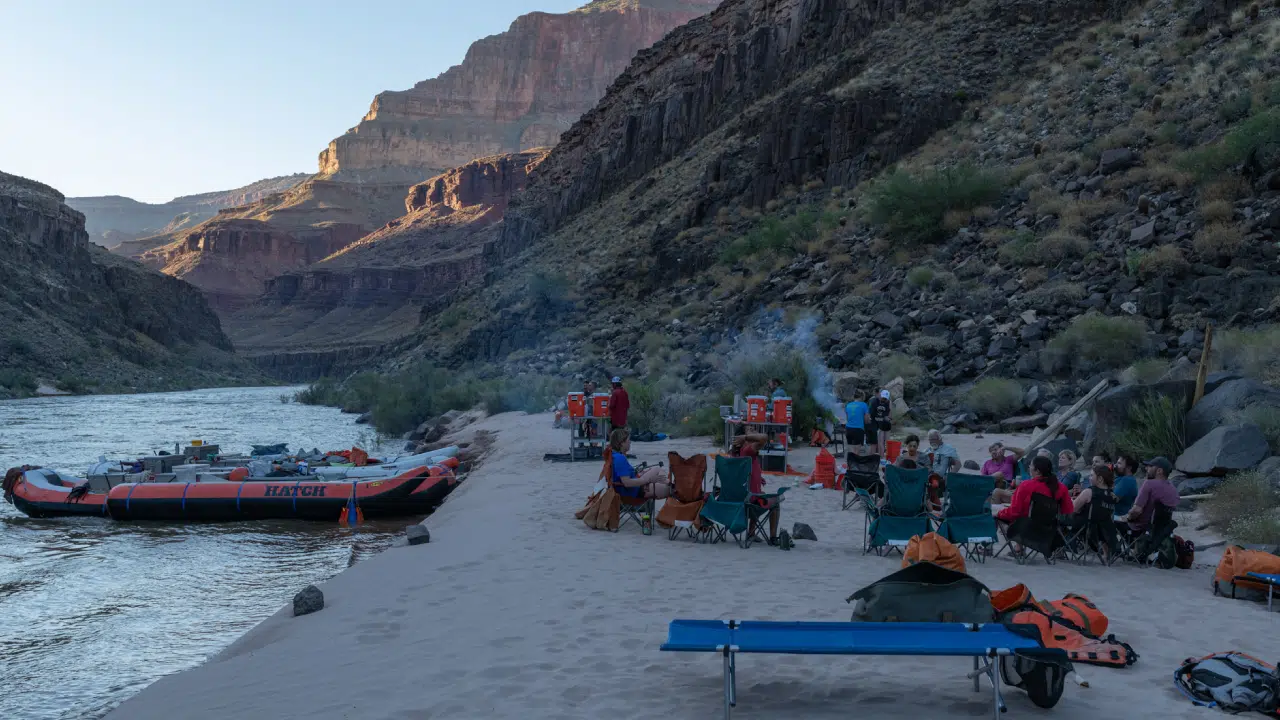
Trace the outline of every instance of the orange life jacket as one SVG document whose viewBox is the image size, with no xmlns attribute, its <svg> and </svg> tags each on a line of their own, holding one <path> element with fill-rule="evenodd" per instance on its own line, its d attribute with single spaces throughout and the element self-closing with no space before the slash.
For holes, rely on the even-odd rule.
<svg viewBox="0 0 1280 720">
<path fill-rule="evenodd" d="M 1034 625 L 1038 627 L 1045 646 L 1064 650 L 1073 662 L 1114 667 L 1126 667 L 1136 662 L 1139 656 L 1131 646 L 1106 633 L 1109 622 L 1106 616 L 1084 596 L 1069 594 L 1060 601 L 1036 601 L 1024 584 L 1019 584 L 1005 590 L 992 592 L 991 601 L 1001 620 L 1005 622 Z"/>
</svg>

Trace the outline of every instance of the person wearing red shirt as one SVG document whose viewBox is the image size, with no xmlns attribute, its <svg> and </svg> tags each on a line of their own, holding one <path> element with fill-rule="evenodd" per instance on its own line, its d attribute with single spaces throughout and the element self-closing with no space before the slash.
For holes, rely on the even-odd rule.
<svg viewBox="0 0 1280 720">
<path fill-rule="evenodd" d="M 613 428 L 625 428 L 629 409 L 629 397 L 623 385 L 620 377 L 614 376 L 611 381 L 613 386 L 609 402 L 610 408 L 610 421 Z"/>
<path fill-rule="evenodd" d="M 1074 506 L 1068 490 L 1054 474 L 1053 463 L 1049 458 L 1038 456 L 1032 460 L 1033 477 L 1020 483 L 1014 493 L 1009 506 L 1001 510 L 996 516 L 998 520 L 1004 523 L 1010 523 L 1030 515 L 1031 497 L 1035 494 L 1042 494 L 1054 498 L 1057 502 L 1060 514 L 1071 515 L 1074 511 Z"/>
</svg>

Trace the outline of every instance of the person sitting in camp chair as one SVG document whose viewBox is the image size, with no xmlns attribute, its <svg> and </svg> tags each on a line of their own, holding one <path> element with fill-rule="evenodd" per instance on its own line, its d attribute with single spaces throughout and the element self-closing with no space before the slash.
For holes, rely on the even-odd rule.
<svg viewBox="0 0 1280 720">
<path fill-rule="evenodd" d="M 610 432 L 611 463 L 610 467 L 611 481 L 615 490 L 624 502 L 630 499 L 660 499 L 668 497 L 672 494 L 672 487 L 663 467 L 652 467 L 639 474 L 628 462 L 626 455 L 631 446 L 628 429 L 619 428 Z"/>
<path fill-rule="evenodd" d="M 1070 515 L 1075 511 L 1067 488 L 1059 482 L 1055 475 L 1052 459 L 1038 455 L 1032 462 L 1033 477 L 1020 483 L 1015 491 L 1009 506 L 1001 510 L 996 516 L 998 523 L 1011 544 L 1015 545 L 1014 552 L 1019 554 L 1021 550 L 1014 541 L 1019 536 L 1032 529 L 1032 506 L 1033 496 L 1042 495 L 1050 499 L 1054 508 L 1059 515 Z M 1056 536 L 1047 546 L 1059 544 Z M 1059 531 L 1055 524 L 1053 531 L 1056 535 Z M 1050 504 L 1045 501 L 1040 501 L 1041 505 Z"/>
<path fill-rule="evenodd" d="M 767 438 L 764 434 L 749 433 L 733 438 L 730 455 L 737 457 L 751 457 L 751 474 L 748 490 L 753 495 L 750 502 L 761 509 L 750 516 L 749 535 L 755 535 L 758 515 L 767 512 L 769 519 L 769 545 L 776 545 L 778 540 L 778 529 L 780 514 L 779 504 L 781 500 L 781 495 L 765 495 L 763 474 L 758 452 L 767 442 Z"/>
<path fill-rule="evenodd" d="M 1078 493 L 1073 501 L 1074 512 L 1070 524 L 1069 551 L 1082 561 L 1091 553 L 1096 553 L 1104 565 L 1113 562 L 1123 551 L 1113 520 L 1117 499 L 1114 490 L 1115 481 L 1114 472 L 1110 466 L 1100 463 L 1093 466 L 1091 484 Z"/>
</svg>

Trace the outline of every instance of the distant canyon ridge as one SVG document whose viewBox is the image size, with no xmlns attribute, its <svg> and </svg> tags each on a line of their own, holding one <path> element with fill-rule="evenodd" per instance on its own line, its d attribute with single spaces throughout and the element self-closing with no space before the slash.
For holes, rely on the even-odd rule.
<svg viewBox="0 0 1280 720">
<path fill-rule="evenodd" d="M 635 56 L 677 27 L 716 8 L 719 0 L 598 0 L 566 14 L 534 12 L 515 19 L 508 31 L 473 42 L 462 63 L 407 90 L 380 92 L 361 121 L 319 152 L 318 174 L 269 178 L 235 190 L 185 197 L 154 206 L 118 196 L 68 199 L 67 204 L 84 213 L 91 240 L 203 290 L 238 349 L 270 366 L 290 365 L 286 375 L 301 378 L 336 369 L 331 361 L 298 363 L 297 356 L 338 341 L 348 355 L 369 356 L 416 329 L 420 308 L 464 273 L 484 272 L 479 257 L 509 199 L 563 133 L 598 102 Z M 355 351 L 324 324 L 346 316 L 359 316 L 367 336 Z M 272 359 L 288 346 L 296 357 Z"/>
</svg>

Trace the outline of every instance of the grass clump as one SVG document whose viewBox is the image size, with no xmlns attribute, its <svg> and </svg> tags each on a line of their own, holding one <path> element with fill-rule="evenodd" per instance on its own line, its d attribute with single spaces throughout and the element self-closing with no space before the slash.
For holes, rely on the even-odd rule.
<svg viewBox="0 0 1280 720">
<path fill-rule="evenodd" d="M 1250 330 L 1225 330 L 1215 334 L 1212 351 L 1217 363 L 1221 369 L 1239 372 L 1246 375 L 1256 377 L 1268 384 L 1280 384 L 1280 355 L 1275 350 L 1280 347 L 1280 326 L 1272 325 Z"/>
<path fill-rule="evenodd" d="M 898 352 L 893 352 L 876 360 L 875 373 L 879 386 L 884 386 L 897 377 L 901 377 L 904 382 L 904 388 L 908 391 L 919 391 L 924 373 L 924 368 L 917 358 Z"/>
<path fill-rule="evenodd" d="M 1242 422 L 1256 425 L 1267 438 L 1272 450 L 1273 454 L 1280 454 L 1280 408 L 1273 406 L 1261 404 L 1247 406 L 1240 414 Z"/>
<path fill-rule="evenodd" d="M 1083 238 L 1067 232 L 1054 232 L 1038 240 L 1031 231 L 1023 230 L 999 249 L 998 253 L 1002 262 L 1023 266 L 1046 265 L 1056 265 L 1064 261 L 1083 258 L 1089 249 L 1089 243 Z"/>
<path fill-rule="evenodd" d="M 935 271 L 932 267 L 926 266 L 917 266 L 908 271 L 906 279 L 909 285 L 916 288 L 925 288 L 931 284 L 935 276 Z"/>
<path fill-rule="evenodd" d="M 1213 497 L 1206 500 L 1202 506 L 1206 517 L 1232 541 L 1241 544 L 1280 544 L 1280 516 L 1276 515 L 1280 507 L 1280 496 L 1265 476 L 1255 470 L 1231 475 L 1227 480 L 1214 489 Z"/>
<path fill-rule="evenodd" d="M 1206 260 L 1215 260 L 1221 258 L 1232 259 L 1239 255 L 1245 244 L 1245 235 L 1239 227 L 1222 223 L 1213 223 L 1201 229 L 1196 235 L 1193 241 L 1193 245 L 1196 255 Z"/>
<path fill-rule="evenodd" d="M 1131 363 L 1141 355 L 1146 345 L 1146 330 L 1142 322 L 1128 317 L 1109 317 L 1092 312 L 1075 318 L 1069 326 L 1049 342 L 1049 348 L 1069 357 L 1086 362 L 1095 363 L 1108 368 L 1121 368 Z"/>
<path fill-rule="evenodd" d="M 796 252 L 818 237 L 819 214 L 815 211 L 807 210 L 786 218 L 767 216 L 760 224 L 745 235 L 732 241 L 721 251 L 720 261 L 725 264 L 732 264 L 763 255 L 775 255 Z"/>
<path fill-rule="evenodd" d="M 1121 381 L 1130 384 L 1140 384 L 1144 385 L 1155 383 L 1169 371 L 1169 363 L 1163 359 L 1155 358 L 1148 358 L 1137 361 L 1124 370 L 1121 376 Z"/>
<path fill-rule="evenodd" d="M 1171 245 L 1163 245 L 1141 254 L 1137 261 L 1137 274 L 1143 278 L 1160 277 L 1175 277 L 1185 272 L 1189 266 L 1182 252 L 1178 247 Z"/>
<path fill-rule="evenodd" d="M 1237 123 L 1220 141 L 1183 153 L 1177 160 L 1178 165 L 1201 181 L 1212 179 L 1253 158 L 1266 165 L 1265 159 L 1280 152 L 1280 108 L 1273 108 Z"/>
<path fill-rule="evenodd" d="M 952 212 L 953 222 L 957 211 L 969 211 L 997 200 L 1003 191 L 1004 181 L 998 174 L 979 169 L 969 163 L 915 174 L 895 169 L 873 185 L 868 192 L 867 219 L 892 239 L 911 244 L 928 244 L 942 239 L 947 234 L 947 215 Z"/>
<path fill-rule="evenodd" d="M 1114 448 L 1121 452 L 1145 458 L 1160 456 L 1175 458 L 1185 449 L 1185 409 L 1171 397 L 1154 393 L 1149 393 L 1130 408 L 1125 425 L 1113 438 Z"/>
<path fill-rule="evenodd" d="M 1020 384 L 1015 380 L 1003 378 L 987 378 L 980 381 L 966 393 L 966 405 L 976 414 L 999 418 L 1006 417 L 1022 409 L 1023 405 L 1023 390 Z"/>
</svg>

